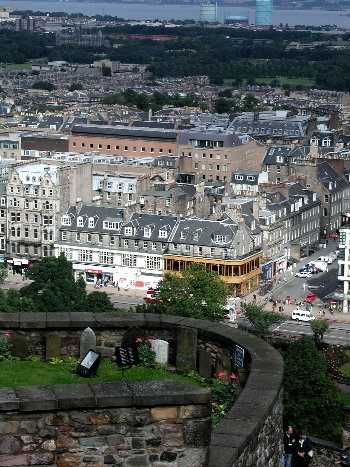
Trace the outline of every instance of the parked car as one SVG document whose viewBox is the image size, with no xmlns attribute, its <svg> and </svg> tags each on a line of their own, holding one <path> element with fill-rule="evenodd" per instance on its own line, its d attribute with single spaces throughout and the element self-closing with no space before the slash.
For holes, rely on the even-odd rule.
<svg viewBox="0 0 350 467">
<path fill-rule="evenodd" d="M 306 302 L 314 302 L 312 301 L 316 300 L 317 296 L 315 294 L 311 293 L 310 292 L 304 300 Z"/>
<path fill-rule="evenodd" d="M 305 271 L 301 272 L 299 272 L 295 274 L 295 277 L 306 278 L 311 278 L 312 276 L 311 272 Z"/>
</svg>

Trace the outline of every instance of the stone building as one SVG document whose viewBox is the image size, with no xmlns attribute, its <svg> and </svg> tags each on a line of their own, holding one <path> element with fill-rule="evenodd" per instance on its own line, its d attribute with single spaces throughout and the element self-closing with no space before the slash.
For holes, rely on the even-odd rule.
<svg viewBox="0 0 350 467">
<path fill-rule="evenodd" d="M 12 169 L 9 175 L 6 192 L 7 196 L 7 255 L 10 259 L 8 263 L 12 262 L 18 272 L 31 261 L 37 260 L 42 257 L 54 255 L 54 244 L 58 231 L 60 215 L 66 207 L 81 200 L 90 201 L 92 193 L 91 186 L 91 164 L 82 164 L 75 166 L 58 166 L 33 163 L 21 165 Z M 88 178 L 89 183 L 85 183 Z"/>
<path fill-rule="evenodd" d="M 261 166 L 261 162 L 266 149 L 263 145 L 259 144 L 252 138 L 246 135 L 225 132 L 211 131 L 190 130 L 180 132 L 178 151 L 180 157 L 179 166 L 179 172 L 182 174 L 193 174 L 197 183 L 203 180 L 208 181 L 231 181 L 231 172 L 235 169 L 245 168 L 253 170 L 260 170 Z"/>
<path fill-rule="evenodd" d="M 98 151 L 102 154 L 126 156 L 131 157 L 153 157 L 161 155 L 177 155 L 177 138 L 178 132 L 174 130 L 119 126 L 95 125 L 77 125 L 72 128 L 72 133 L 69 137 L 69 151 L 75 152 Z"/>
</svg>

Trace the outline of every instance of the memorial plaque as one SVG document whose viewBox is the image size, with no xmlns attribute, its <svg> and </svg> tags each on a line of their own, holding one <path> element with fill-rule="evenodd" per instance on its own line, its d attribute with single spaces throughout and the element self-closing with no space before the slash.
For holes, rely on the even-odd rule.
<svg viewBox="0 0 350 467">
<path fill-rule="evenodd" d="M 139 365 L 140 362 L 137 345 L 132 345 L 130 346 L 120 347 L 116 347 L 114 357 L 112 357 L 112 361 L 114 361 L 118 367 L 130 367 L 134 365 Z"/>
<path fill-rule="evenodd" d="M 152 341 L 152 350 L 156 353 L 155 360 L 156 363 L 165 364 L 169 363 L 168 362 L 169 356 L 169 344 L 166 340 L 156 339 Z"/>
<path fill-rule="evenodd" d="M 176 367 L 181 371 L 191 369 L 196 369 L 197 351 L 197 330 L 190 328 L 180 327 L 177 332 Z"/>
<path fill-rule="evenodd" d="M 96 351 L 96 336 L 94 332 L 91 328 L 87 327 L 83 332 L 80 339 L 80 359 L 82 359 L 90 349 Z"/>
<path fill-rule="evenodd" d="M 241 347 L 237 345 L 236 344 L 235 353 L 235 366 L 239 367 L 239 368 L 244 366 L 244 349 Z"/>
</svg>

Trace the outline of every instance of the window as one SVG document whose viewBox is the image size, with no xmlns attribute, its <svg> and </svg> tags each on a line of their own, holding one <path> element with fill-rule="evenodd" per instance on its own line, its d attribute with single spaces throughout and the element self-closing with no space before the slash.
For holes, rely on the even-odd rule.
<svg viewBox="0 0 350 467">
<path fill-rule="evenodd" d="M 90 148 L 92 148 L 94 147 L 93 143 L 90 143 L 89 147 L 90 145 Z"/>
<path fill-rule="evenodd" d="M 161 258 L 158 256 L 146 256 L 145 265 L 146 268 L 149 269 L 160 269 L 161 267 Z"/>
<path fill-rule="evenodd" d="M 148 247 L 148 243 L 149 242 L 145 241 L 143 243 L 143 249 L 147 249 Z"/>
<path fill-rule="evenodd" d="M 132 235 L 132 227 L 124 227 L 124 235 Z"/>
<path fill-rule="evenodd" d="M 168 231 L 164 229 L 160 229 L 159 232 L 159 237 L 162 238 L 167 238 L 168 234 Z"/>
<path fill-rule="evenodd" d="M 201 256 L 203 255 L 203 249 L 200 245 L 198 248 L 198 255 Z"/>
<path fill-rule="evenodd" d="M 235 180 L 243 180 L 243 176 L 241 175 L 235 175 Z"/>
<path fill-rule="evenodd" d="M 152 249 L 155 250 L 157 249 L 157 243 L 156 242 L 152 242 Z"/>
<path fill-rule="evenodd" d="M 255 181 L 255 177 L 253 176 L 247 176 L 247 180 L 251 181 Z"/>
<path fill-rule="evenodd" d="M 28 199 L 25 199 L 24 203 L 24 207 L 25 209 L 29 209 L 29 203 Z"/>
<path fill-rule="evenodd" d="M 102 149 L 102 144 L 98 144 L 98 149 Z"/>
<path fill-rule="evenodd" d="M 137 248 L 139 247 L 139 240 L 134 240 L 134 247 Z"/>
<path fill-rule="evenodd" d="M 104 221 L 103 224 L 103 228 L 111 230 L 111 229 L 118 230 L 119 226 L 119 222 L 115 221 Z"/>
<path fill-rule="evenodd" d="M 106 147 L 107 150 L 110 150 L 111 148 L 110 144 L 107 144 Z"/>
<path fill-rule="evenodd" d="M 128 150 L 128 146 L 124 146 L 124 151 L 127 151 Z"/>
<path fill-rule="evenodd" d="M 87 234 L 87 242 L 90 243 L 91 243 L 92 239 L 92 234 Z"/>
<path fill-rule="evenodd" d="M 11 222 L 20 222 L 20 213 L 11 213 Z"/>
<path fill-rule="evenodd" d="M 151 236 L 152 232 L 152 231 L 151 227 L 148 226 L 144 228 L 144 236 L 148 238 Z"/>
<path fill-rule="evenodd" d="M 61 240 L 66 241 L 67 239 L 67 232 L 63 231 L 61 233 Z"/>
<path fill-rule="evenodd" d="M 223 235 L 214 235 L 214 241 L 217 243 L 227 243 L 227 236 Z"/>
<path fill-rule="evenodd" d="M 123 246 L 127 248 L 129 245 L 129 240 L 128 239 L 124 239 L 123 244 Z"/>
<path fill-rule="evenodd" d="M 72 249 L 70 248 L 63 247 L 59 247 L 58 250 L 58 254 L 59 254 L 63 253 L 67 259 L 68 260 L 72 260 Z"/>
<path fill-rule="evenodd" d="M 215 248 L 211 247 L 213 248 L 210 248 L 210 256 L 213 257 L 214 257 L 215 253 Z"/>
<path fill-rule="evenodd" d="M 51 216 L 43 216 L 43 224 L 46 225 L 53 225 L 53 217 Z"/>
<path fill-rule="evenodd" d="M 99 255 L 99 262 L 103 264 L 113 264 L 113 253 L 107 252 L 100 252 Z"/>
<path fill-rule="evenodd" d="M 61 219 L 61 224 L 64 225 L 70 226 L 71 224 L 71 217 L 69 216 L 62 216 Z"/>
<path fill-rule="evenodd" d="M 136 267 L 136 262 L 137 256 L 133 254 L 122 254 L 122 265 L 125 266 L 132 267 Z"/>
<path fill-rule="evenodd" d="M 77 225 L 78 227 L 82 227 L 84 224 L 84 218 L 81 216 L 80 215 L 77 219 Z"/>
<path fill-rule="evenodd" d="M 276 166 L 276 173 L 280 173 L 281 171 L 281 170 L 280 166 Z"/>
<path fill-rule="evenodd" d="M 37 239 L 38 237 L 38 229 L 34 229 L 33 232 L 33 238 Z"/>
<path fill-rule="evenodd" d="M 117 150 L 119 150 L 119 145 L 116 145 L 115 148 Z"/>
<path fill-rule="evenodd" d="M 45 197 L 46 195 L 46 190 L 44 189 L 42 189 L 42 196 Z"/>
<path fill-rule="evenodd" d="M 76 234 L 76 242 L 80 242 L 80 234 L 78 231 Z"/>
<path fill-rule="evenodd" d="M 0 224 L 0 234 L 4 234 L 5 232 L 5 225 L 4 224 Z"/>
<path fill-rule="evenodd" d="M 325 208 L 323 210 L 323 216 L 328 216 L 328 210 L 329 209 Z"/>
<path fill-rule="evenodd" d="M 80 249 L 82 250 L 78 250 L 78 261 L 82 261 L 83 262 L 87 261 L 91 262 L 92 260 L 92 250 L 84 249 Z"/>
<path fill-rule="evenodd" d="M 283 157 L 281 156 L 277 156 L 276 158 L 276 162 L 281 163 L 285 162 L 284 161 Z"/>
<path fill-rule="evenodd" d="M 38 209 L 38 200 L 34 200 L 34 209 Z"/>
<path fill-rule="evenodd" d="M 178 244 L 174 243 L 173 245 L 173 249 L 176 250 L 178 249 Z"/>
<path fill-rule="evenodd" d="M 115 245 L 115 237 L 114 236 L 110 236 L 110 239 L 109 244 L 111 245 Z"/>
<path fill-rule="evenodd" d="M 346 232 L 340 232 L 339 235 L 339 244 L 344 245 L 346 244 Z"/>
<path fill-rule="evenodd" d="M 167 248 L 167 243 L 162 243 L 161 245 L 161 249 L 164 250 Z"/>
<path fill-rule="evenodd" d="M 88 226 L 89 228 L 93 228 L 95 225 L 95 218 L 91 217 L 89 219 Z"/>
<path fill-rule="evenodd" d="M 81 144 L 81 147 L 85 147 L 85 143 L 83 141 Z"/>
<path fill-rule="evenodd" d="M 329 200 L 329 196 L 330 195 L 326 194 L 324 196 L 324 202 L 327 202 L 328 204 Z"/>
<path fill-rule="evenodd" d="M 103 235 L 99 234 L 98 239 L 98 243 L 101 244 L 103 243 Z"/>
</svg>

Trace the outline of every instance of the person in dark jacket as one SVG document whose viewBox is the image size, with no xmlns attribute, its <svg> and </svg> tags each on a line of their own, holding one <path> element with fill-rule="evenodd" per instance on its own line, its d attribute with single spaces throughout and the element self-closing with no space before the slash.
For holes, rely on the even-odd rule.
<svg viewBox="0 0 350 467">
<path fill-rule="evenodd" d="M 292 462 L 293 456 L 296 453 L 297 437 L 296 433 L 293 430 L 292 426 L 288 426 L 286 431 L 284 433 L 284 467 L 290 467 L 292 466 Z"/>
<path fill-rule="evenodd" d="M 308 465 L 312 459 L 312 443 L 306 432 L 302 431 L 301 435 L 298 440 L 296 448 L 295 462 L 293 462 L 293 467 L 303 467 Z"/>
</svg>

